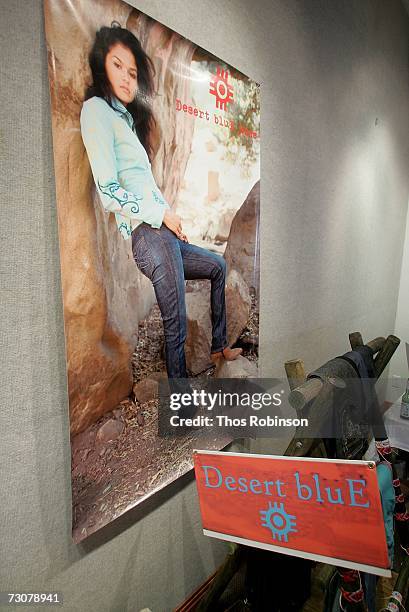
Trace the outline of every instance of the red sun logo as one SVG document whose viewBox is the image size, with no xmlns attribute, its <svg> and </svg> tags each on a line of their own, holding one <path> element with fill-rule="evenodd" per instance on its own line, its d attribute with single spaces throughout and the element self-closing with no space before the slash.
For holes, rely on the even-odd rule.
<svg viewBox="0 0 409 612">
<path fill-rule="evenodd" d="M 233 88 L 228 82 L 229 72 L 217 67 L 216 75 L 212 75 L 210 84 L 209 93 L 215 96 L 216 100 L 216 107 L 222 110 L 226 110 L 227 105 L 233 100 Z"/>
</svg>

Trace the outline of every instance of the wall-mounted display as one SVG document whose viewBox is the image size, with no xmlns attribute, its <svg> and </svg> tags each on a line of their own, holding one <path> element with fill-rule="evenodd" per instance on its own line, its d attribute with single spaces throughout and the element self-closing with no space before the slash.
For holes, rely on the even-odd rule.
<svg viewBox="0 0 409 612">
<path fill-rule="evenodd" d="M 257 376 L 259 277 L 260 91 L 257 83 L 202 48 L 121 0 L 46 0 L 44 5 L 51 99 L 51 109 L 64 314 L 72 457 L 73 537 L 77 543 L 193 468 L 192 448 L 221 449 L 230 441 L 230 437 L 198 430 L 164 438 L 158 436 L 158 388 L 161 378 Z"/>
</svg>

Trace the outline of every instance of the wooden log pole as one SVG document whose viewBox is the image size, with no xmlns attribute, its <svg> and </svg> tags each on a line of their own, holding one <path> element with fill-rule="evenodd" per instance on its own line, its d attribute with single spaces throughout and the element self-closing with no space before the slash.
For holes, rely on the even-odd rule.
<svg viewBox="0 0 409 612">
<path fill-rule="evenodd" d="M 374 354 L 378 353 L 384 347 L 386 340 L 384 337 L 378 337 L 373 340 L 369 341 L 367 344 L 368 347 L 370 347 Z"/>
<path fill-rule="evenodd" d="M 323 384 L 321 380 L 317 378 L 310 378 L 304 383 L 295 389 L 291 391 L 288 398 L 291 405 L 299 412 L 303 410 L 303 409 L 310 401 L 315 399 L 320 392 L 323 386 Z"/>
<path fill-rule="evenodd" d="M 297 359 L 289 360 L 284 363 L 287 377 L 291 391 L 305 382 L 306 379 L 304 361 Z"/>
<path fill-rule="evenodd" d="M 375 373 L 378 379 L 388 364 L 391 358 L 398 347 L 400 343 L 400 339 L 393 335 L 389 335 L 386 340 L 382 348 L 378 353 L 374 361 Z"/>
<path fill-rule="evenodd" d="M 319 392 L 315 395 L 314 400 L 308 412 L 308 419 L 310 431 L 320 432 L 322 424 L 326 422 L 330 413 L 333 408 L 333 394 L 336 387 L 330 382 L 323 383 L 319 381 L 321 383 Z M 322 441 L 320 437 L 312 438 L 304 438 L 305 432 L 304 428 L 300 426 L 296 430 L 294 438 L 289 445 L 285 453 L 286 455 L 295 457 L 312 456 L 313 451 L 319 446 Z M 291 393 L 298 391 L 299 388 Z"/>
<path fill-rule="evenodd" d="M 352 350 L 356 349 L 358 346 L 362 346 L 364 345 L 361 333 L 359 332 L 353 332 L 349 334 L 349 339 L 351 347 Z"/>
<path fill-rule="evenodd" d="M 329 380 L 325 384 L 320 381 L 320 389 L 313 399 L 310 409 L 308 411 L 308 415 L 309 429 L 312 431 L 319 431 L 323 423 L 325 423 L 330 413 L 333 409 L 333 395 L 335 390 L 335 386 Z M 299 433 L 298 437 L 302 437 L 302 431 L 304 429 L 300 426 L 297 430 L 296 435 Z M 309 380 L 315 380 L 314 378 Z"/>
</svg>

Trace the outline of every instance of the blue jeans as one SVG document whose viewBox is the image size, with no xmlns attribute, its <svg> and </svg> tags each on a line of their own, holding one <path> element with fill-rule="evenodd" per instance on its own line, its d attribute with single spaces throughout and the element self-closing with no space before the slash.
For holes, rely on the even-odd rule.
<svg viewBox="0 0 409 612">
<path fill-rule="evenodd" d="M 132 249 L 135 262 L 140 271 L 152 281 L 156 297 L 161 313 L 164 327 L 166 366 L 169 378 L 187 378 L 184 346 L 187 328 L 185 298 L 185 279 L 211 279 L 211 311 L 212 333 L 211 353 L 219 352 L 227 346 L 225 292 L 226 263 L 223 257 L 205 249 L 183 242 L 163 224 L 160 229 L 156 229 L 142 222 L 132 233 Z"/>
</svg>

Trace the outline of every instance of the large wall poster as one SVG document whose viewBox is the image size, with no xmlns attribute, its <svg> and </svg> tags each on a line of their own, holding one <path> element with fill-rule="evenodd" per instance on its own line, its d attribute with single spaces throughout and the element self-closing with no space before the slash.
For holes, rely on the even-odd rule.
<svg viewBox="0 0 409 612">
<path fill-rule="evenodd" d="M 259 257 L 258 237 L 260 160 L 259 119 L 259 85 L 234 68 L 121 0 L 44 0 L 50 83 L 53 139 L 64 312 L 72 455 L 73 537 L 77 543 L 192 468 L 192 448 L 221 449 L 231 440 L 226 435 L 199 431 L 162 439 L 157 433 L 158 381 L 184 360 L 179 348 L 178 359 L 169 359 L 171 341 L 165 343 L 163 319 L 169 327 L 166 290 L 156 299 L 153 283 L 158 269 L 159 238 L 185 252 L 222 269 L 221 258 L 228 264 L 224 287 L 227 316 L 227 340 L 230 347 L 241 347 L 244 353 L 235 361 L 212 365 L 211 281 L 201 278 L 196 268 L 187 270 L 185 258 L 178 314 L 186 307 L 186 371 L 189 376 L 257 377 L 258 335 Z M 109 47 L 94 53 L 94 83 L 88 59 L 98 35 Z M 191 248 L 191 244 L 206 249 L 208 256 Z M 127 30 L 118 43 L 119 27 Z M 173 256 L 161 263 L 175 265 Z M 140 50 L 133 46 L 136 36 Z"/>
</svg>

